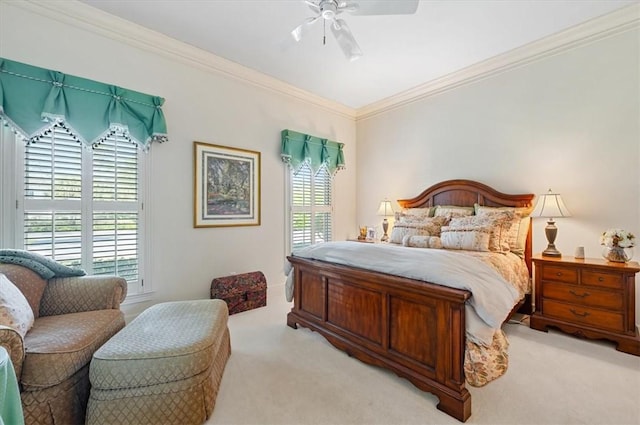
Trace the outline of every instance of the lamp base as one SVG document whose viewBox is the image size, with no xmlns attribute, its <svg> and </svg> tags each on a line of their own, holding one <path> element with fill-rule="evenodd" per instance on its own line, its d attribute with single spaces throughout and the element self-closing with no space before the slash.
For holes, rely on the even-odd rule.
<svg viewBox="0 0 640 425">
<path fill-rule="evenodd" d="M 542 256 L 549 257 L 561 257 L 561 253 L 557 250 L 554 243 L 557 235 L 557 228 L 553 219 L 554 218 L 550 218 L 545 229 L 545 233 L 548 243 L 547 248 L 542 252 Z"/>
<path fill-rule="evenodd" d="M 388 234 L 387 236 L 388 228 L 389 224 L 387 218 L 384 218 L 383 221 L 382 225 L 384 234 L 383 235 L 380 240 L 382 241 L 380 242 L 387 242 L 389 239 Z"/>
<path fill-rule="evenodd" d="M 547 248 L 541 253 L 542 256 L 549 257 L 561 257 L 562 255 L 556 248 L 554 244 L 549 244 Z"/>
</svg>

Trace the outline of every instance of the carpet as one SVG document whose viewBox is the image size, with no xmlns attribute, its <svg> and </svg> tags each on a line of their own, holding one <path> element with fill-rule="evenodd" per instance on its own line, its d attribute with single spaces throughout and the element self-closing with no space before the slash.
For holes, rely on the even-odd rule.
<svg viewBox="0 0 640 425">
<path fill-rule="evenodd" d="M 416 388 L 407 381 L 390 372 L 363 363 L 334 348 L 323 337 L 304 328 L 295 330 L 286 326 L 286 314 L 292 306 L 284 300 L 284 286 L 269 287 L 268 306 L 229 317 L 232 353 L 225 370 L 214 412 L 207 425 L 256 424 L 337 424 L 460 424 L 456 420 L 436 409 L 437 398 Z M 640 358 L 616 351 L 612 343 L 579 339 L 554 330 L 545 333 L 530 329 L 526 317 L 520 317 L 504 326 L 510 345 L 510 367 L 504 376 L 482 388 L 468 387 L 472 397 L 472 414 L 466 424 L 640 424 Z"/>
</svg>

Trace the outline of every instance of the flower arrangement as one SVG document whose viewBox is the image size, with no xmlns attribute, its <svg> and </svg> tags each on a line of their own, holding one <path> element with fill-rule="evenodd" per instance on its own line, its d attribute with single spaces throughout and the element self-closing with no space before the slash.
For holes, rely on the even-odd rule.
<svg viewBox="0 0 640 425">
<path fill-rule="evenodd" d="M 622 263 L 630 261 L 631 257 L 633 256 L 633 252 L 631 248 L 635 246 L 635 236 L 631 233 L 621 229 L 609 229 L 600 236 L 600 243 L 605 246 L 603 253 L 604 258 L 609 261 Z"/>
<path fill-rule="evenodd" d="M 606 246 L 610 248 L 616 247 L 625 248 L 630 248 L 635 246 L 635 235 L 622 229 L 609 229 L 603 233 L 600 238 L 600 244 Z"/>
</svg>

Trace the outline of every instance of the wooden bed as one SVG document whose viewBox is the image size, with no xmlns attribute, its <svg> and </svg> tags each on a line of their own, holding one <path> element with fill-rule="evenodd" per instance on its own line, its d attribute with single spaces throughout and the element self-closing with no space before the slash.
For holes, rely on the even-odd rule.
<svg viewBox="0 0 640 425">
<path fill-rule="evenodd" d="M 463 365 L 465 351 L 465 302 L 471 295 L 468 291 L 386 274 L 315 260 L 289 256 L 294 275 L 294 305 L 287 317 L 287 324 L 294 329 L 300 325 L 320 333 L 334 346 L 361 361 L 388 369 L 405 378 L 424 391 L 431 392 L 439 398 L 437 408 L 463 422 L 471 416 L 471 396 L 466 388 Z M 468 180 L 450 180 L 433 185 L 414 198 L 397 201 L 404 209 L 440 205 L 472 206 L 476 203 L 487 206 L 531 207 L 534 194 L 509 195 L 501 193 L 483 184 Z M 530 226 L 525 251 L 525 257 L 531 276 L 531 230 Z M 530 311 L 529 296 L 524 309 Z"/>
</svg>

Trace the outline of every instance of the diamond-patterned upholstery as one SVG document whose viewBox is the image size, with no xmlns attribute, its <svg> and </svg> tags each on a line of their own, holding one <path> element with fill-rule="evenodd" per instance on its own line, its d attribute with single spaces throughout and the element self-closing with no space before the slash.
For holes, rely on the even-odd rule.
<svg viewBox="0 0 640 425">
<path fill-rule="evenodd" d="M 87 276 L 44 280 L 30 270 L 20 265 L 0 264 L 0 269 L 23 293 L 34 310 L 35 322 L 24 338 L 12 328 L 0 326 L 0 345 L 9 351 L 21 389 L 21 398 L 26 425 L 41 424 L 45 425 L 62 424 L 83 424 L 89 392 L 89 363 L 94 352 L 125 325 L 124 316 L 119 306 L 126 295 L 127 285 L 124 279 L 114 276 Z"/>
<path fill-rule="evenodd" d="M 201 424 L 211 415 L 226 362 L 230 354 L 230 339 L 227 325 L 228 309 L 223 300 L 196 300 L 162 303 L 151 307 L 145 311 L 94 353 L 90 368 L 91 388 L 87 412 L 87 424 Z"/>
<path fill-rule="evenodd" d="M 40 308 L 40 303 L 47 284 L 47 282 L 35 272 L 23 266 L 12 264 L 0 264 L 0 273 L 3 273 L 24 295 L 32 309 L 34 314 L 34 318 L 38 319 Z"/>
<path fill-rule="evenodd" d="M 41 316 L 25 338 L 25 345 L 27 353 L 23 367 L 21 381 L 24 390 L 34 390 L 57 385 L 67 379 L 90 362 L 93 353 L 124 326 L 123 314 L 118 310 L 111 309 L 67 314 L 55 316 Z"/>
</svg>

